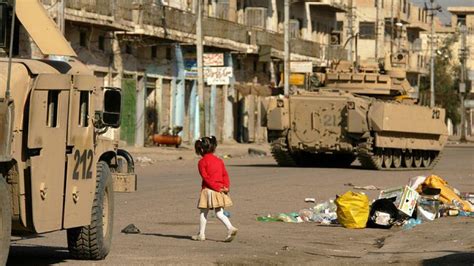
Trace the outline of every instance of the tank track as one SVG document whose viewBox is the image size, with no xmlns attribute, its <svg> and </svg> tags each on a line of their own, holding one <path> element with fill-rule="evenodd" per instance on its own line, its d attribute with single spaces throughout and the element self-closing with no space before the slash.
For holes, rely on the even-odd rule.
<svg viewBox="0 0 474 266">
<path fill-rule="evenodd" d="M 391 163 L 391 167 L 387 168 L 381 160 L 374 152 L 373 144 L 371 138 L 366 142 L 360 143 L 357 148 L 357 158 L 361 164 L 362 168 L 366 169 L 370 169 L 390 171 L 398 171 L 421 170 L 429 170 L 433 168 L 439 161 L 441 157 L 441 151 L 431 151 L 434 157 L 432 157 L 430 163 L 427 167 L 423 166 L 417 167 L 412 163 L 408 168 L 402 163 L 400 167 L 396 168 Z M 402 160 L 403 162 L 403 155 Z"/>
<path fill-rule="evenodd" d="M 297 164 L 289 149 L 287 142 L 286 137 L 280 137 L 271 142 L 271 152 L 273 157 L 276 161 L 279 166 L 289 167 L 293 167 L 297 166 Z"/>
</svg>

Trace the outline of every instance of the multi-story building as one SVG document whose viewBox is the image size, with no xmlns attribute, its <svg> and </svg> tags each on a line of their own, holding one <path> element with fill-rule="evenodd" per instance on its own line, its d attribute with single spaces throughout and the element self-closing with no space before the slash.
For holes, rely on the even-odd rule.
<svg viewBox="0 0 474 266">
<path fill-rule="evenodd" d="M 466 92 L 465 96 L 466 118 L 467 122 L 466 127 L 467 134 L 473 136 L 474 134 L 474 7 L 458 6 L 454 7 L 449 7 L 448 11 L 452 13 L 451 20 L 451 31 L 458 33 L 458 41 L 453 46 L 453 59 L 459 61 L 463 53 L 466 59 L 465 64 Z M 465 33 L 460 32 L 462 27 L 465 28 Z M 464 45 L 462 44 L 463 40 L 463 35 L 465 35 L 465 41 Z"/>
<path fill-rule="evenodd" d="M 353 36 L 352 58 L 356 58 L 361 61 L 366 61 L 379 62 L 386 57 L 402 52 L 406 57 L 403 62 L 406 64 L 407 78 L 412 86 L 417 90 L 420 80 L 420 76 L 428 74 L 428 67 L 424 55 L 421 38 L 421 33 L 429 29 L 429 23 L 427 13 L 424 9 L 415 5 L 408 0 L 352 0 L 352 5 L 351 12 L 347 12 L 342 14 L 338 14 L 338 28 L 343 34 L 343 39 L 348 42 L 351 32 Z M 352 29 L 349 27 L 352 22 Z M 350 41 L 347 46 L 350 48 Z"/>
<path fill-rule="evenodd" d="M 62 29 L 81 61 L 87 64 L 102 81 L 103 85 L 121 87 L 124 99 L 122 125 L 120 133 L 121 139 L 132 145 L 140 146 L 150 143 L 152 134 L 163 132 L 168 128 L 183 127 L 182 136 L 185 141 L 191 141 L 203 134 L 217 136 L 220 141 L 265 141 L 265 130 L 259 125 L 263 115 L 259 98 L 272 94 L 270 85 L 280 83 L 283 66 L 284 45 L 283 40 L 283 1 L 271 0 L 202 0 L 204 13 L 202 24 L 204 39 L 205 88 L 202 96 L 198 94 L 196 82 L 197 73 L 196 62 L 196 0 L 135 0 L 40 0 Z M 309 62 L 316 67 L 325 67 L 333 59 L 343 57 L 347 54 L 338 43 L 331 42 L 331 35 L 336 27 L 336 12 L 346 11 L 345 0 L 292 0 L 290 25 L 291 35 L 291 60 Z M 20 28 L 22 44 L 20 56 L 42 58 L 42 54 L 28 38 L 24 30 Z M 204 116 L 204 125 L 199 121 Z"/>
</svg>

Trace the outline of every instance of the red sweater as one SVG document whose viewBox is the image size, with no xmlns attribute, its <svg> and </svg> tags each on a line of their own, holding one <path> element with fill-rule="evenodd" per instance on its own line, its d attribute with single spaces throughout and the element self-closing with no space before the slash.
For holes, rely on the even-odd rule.
<svg viewBox="0 0 474 266">
<path fill-rule="evenodd" d="M 209 153 L 204 155 L 202 159 L 199 161 L 198 166 L 199 171 L 202 178 L 202 189 L 206 188 L 211 189 L 215 191 L 220 191 L 223 187 L 230 188 L 230 183 L 228 174 L 224 165 L 223 161 L 211 153 Z"/>
</svg>

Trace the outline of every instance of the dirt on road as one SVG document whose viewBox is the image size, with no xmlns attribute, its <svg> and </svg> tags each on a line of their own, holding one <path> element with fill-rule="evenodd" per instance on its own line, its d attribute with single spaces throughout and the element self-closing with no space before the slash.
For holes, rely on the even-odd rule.
<svg viewBox="0 0 474 266">
<path fill-rule="evenodd" d="M 208 240 L 201 242 L 190 241 L 190 236 L 198 231 L 198 212 L 196 205 L 200 187 L 200 178 L 196 169 L 197 158 L 178 160 L 157 160 L 137 168 L 139 176 L 139 190 L 134 193 L 116 195 L 114 234 L 112 250 L 107 259 L 93 264 L 123 265 L 176 264 L 220 264 L 224 265 L 263 264 L 290 264 L 351 265 L 357 263 L 365 265 L 393 264 L 397 265 L 434 264 L 474 265 L 474 218 L 458 217 L 441 218 L 429 223 L 424 223 L 409 230 L 394 227 L 390 230 L 380 229 L 348 229 L 338 226 L 325 226 L 314 223 L 295 224 L 278 222 L 257 222 L 256 217 L 262 215 L 296 211 L 313 206 L 304 202 L 304 198 L 312 197 L 319 201 L 324 201 L 350 189 L 346 184 L 351 183 L 360 186 L 372 185 L 383 189 L 406 184 L 411 176 L 435 174 L 443 177 L 452 185 L 462 191 L 474 191 L 474 149 L 470 147 L 447 148 L 443 157 L 436 169 L 429 171 L 414 171 L 390 172 L 362 170 L 356 164 L 347 169 L 315 168 L 278 168 L 271 157 L 246 157 L 225 159 L 231 178 L 231 193 L 235 206 L 229 209 L 232 222 L 240 229 L 237 237 L 232 243 L 222 243 L 226 233 L 223 225 L 214 217 L 210 217 L 206 235 Z M 9 263 L 48 263 L 91 264 L 91 262 L 75 261 L 69 258 L 66 247 L 66 236 L 64 232 L 58 232 L 31 239 L 18 239 L 13 242 Z M 132 222 L 141 230 L 141 234 L 124 234 L 119 231 Z M 377 197 L 378 190 L 365 191 L 371 200 Z"/>
</svg>

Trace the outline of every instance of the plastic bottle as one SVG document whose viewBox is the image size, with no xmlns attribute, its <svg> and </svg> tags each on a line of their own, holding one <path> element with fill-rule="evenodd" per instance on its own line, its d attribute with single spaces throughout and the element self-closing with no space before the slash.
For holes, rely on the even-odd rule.
<svg viewBox="0 0 474 266">
<path fill-rule="evenodd" d="M 403 225 L 403 229 L 406 230 L 412 229 L 414 227 L 422 223 L 423 222 L 419 219 L 416 219 L 412 218 L 410 219 Z"/>
</svg>

